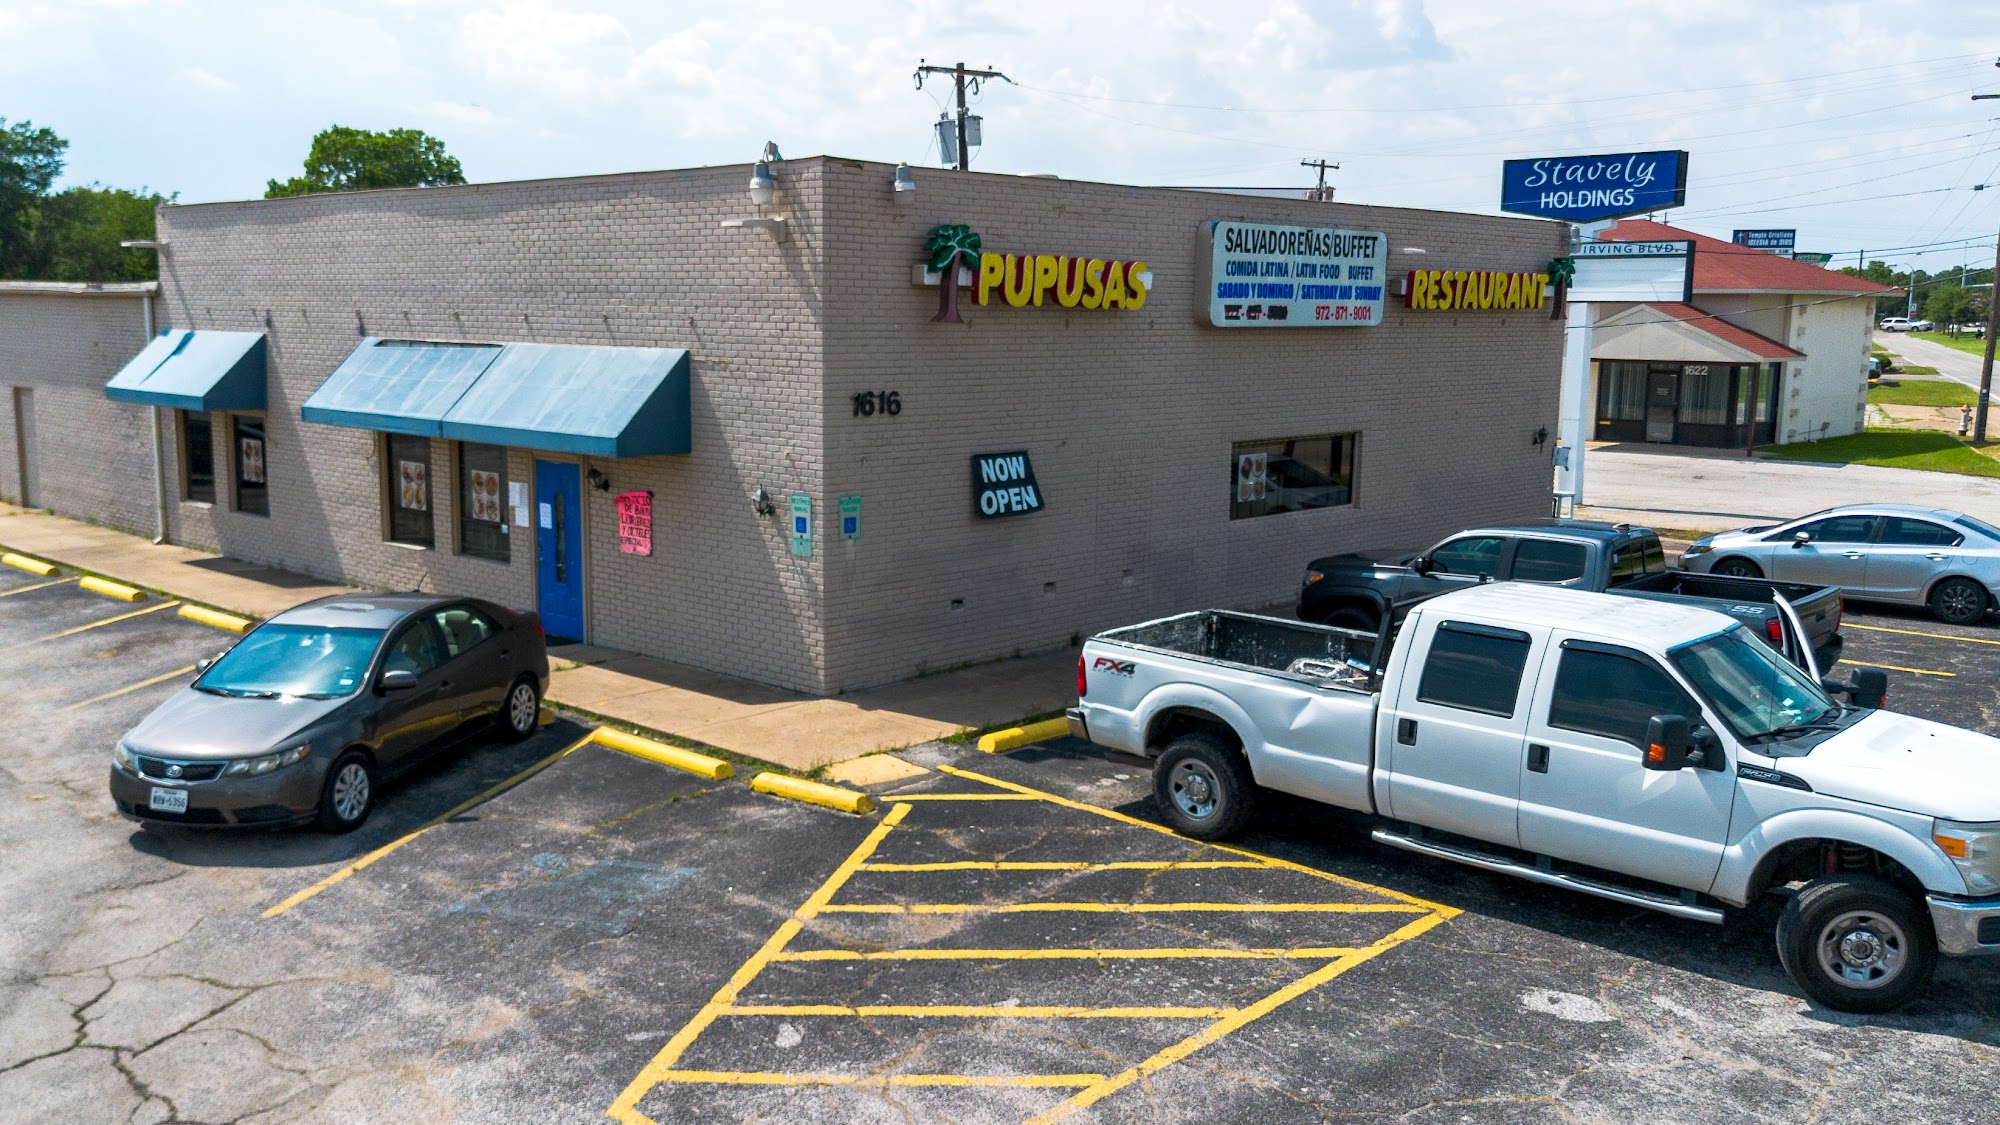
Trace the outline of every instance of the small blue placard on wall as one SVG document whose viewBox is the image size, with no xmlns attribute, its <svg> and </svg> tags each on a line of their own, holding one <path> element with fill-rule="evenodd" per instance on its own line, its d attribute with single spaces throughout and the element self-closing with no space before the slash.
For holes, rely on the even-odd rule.
<svg viewBox="0 0 2000 1125">
<path fill-rule="evenodd" d="M 1507 160 L 1503 165 L 1502 211 L 1586 223 L 1681 206 L 1685 203 L 1688 155 L 1685 150 Z"/>
<path fill-rule="evenodd" d="M 862 497 L 858 494 L 845 494 L 837 498 L 838 526 L 838 538 L 843 541 L 857 540 L 861 535 Z"/>
<path fill-rule="evenodd" d="M 812 500 L 811 495 L 795 493 L 790 496 L 790 550 L 793 557 L 810 558 L 813 553 L 813 529 Z"/>
</svg>

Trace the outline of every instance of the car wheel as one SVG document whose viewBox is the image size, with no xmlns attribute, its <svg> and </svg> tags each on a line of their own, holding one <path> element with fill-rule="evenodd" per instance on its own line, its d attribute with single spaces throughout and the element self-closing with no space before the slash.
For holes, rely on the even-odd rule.
<svg viewBox="0 0 2000 1125">
<path fill-rule="evenodd" d="M 1237 834 L 1249 819 L 1256 801 L 1256 786 L 1245 760 L 1214 735 L 1196 732 L 1177 737 L 1160 756 L 1154 767 L 1155 795 L 1165 821 L 1180 834 L 1203 840 L 1221 840 Z"/>
<path fill-rule="evenodd" d="M 1894 1010 L 1916 998 L 1927 986 L 1937 959 L 1935 938 L 1927 911 L 1910 895 L 1887 880 L 1865 875 L 1838 875 L 1814 881 L 1800 890 L 1781 913 L 1775 932 L 1779 957 L 1790 976 L 1811 999 L 1835 1010 L 1860 1013 L 1880 1013 Z"/>
<path fill-rule="evenodd" d="M 1749 578 L 1762 578 L 1763 574 L 1760 567 L 1749 559 L 1738 557 L 1731 557 L 1717 563 L 1710 569 L 1713 575 L 1726 577 Z"/>
<path fill-rule="evenodd" d="M 1929 609 L 1942 622 L 1959 625 L 1977 624 L 1983 620 L 1989 607 L 1989 595 L 1981 584 L 1971 579 L 1959 577 L 1944 580 L 1933 589 L 1929 601 Z"/>
<path fill-rule="evenodd" d="M 336 759 L 326 775 L 319 804 L 317 826 L 321 831 L 335 834 L 348 832 L 358 828 L 367 818 L 373 806 L 375 775 L 367 757 L 357 751 L 349 751 Z"/>
<path fill-rule="evenodd" d="M 1366 632 L 1379 632 L 1379 615 L 1367 609 L 1349 606 L 1337 609 L 1327 615 L 1323 623 L 1330 626 Z"/>
<path fill-rule="evenodd" d="M 521 742 L 532 736 L 538 727 L 540 711 L 540 698 L 536 683 L 531 677 L 523 676 L 510 685 L 497 721 L 501 738 L 508 742 Z"/>
</svg>

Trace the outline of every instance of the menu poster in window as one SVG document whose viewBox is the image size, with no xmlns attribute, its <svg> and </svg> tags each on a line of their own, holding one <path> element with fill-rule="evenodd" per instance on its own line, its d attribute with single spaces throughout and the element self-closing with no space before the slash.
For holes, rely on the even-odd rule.
<svg viewBox="0 0 2000 1125">
<path fill-rule="evenodd" d="M 398 462 L 400 483 L 399 504 L 403 509 L 422 512 L 428 510 L 427 465 L 421 462 L 403 460 Z"/>
<path fill-rule="evenodd" d="M 473 519 L 487 522 L 502 523 L 500 477 L 496 472 L 474 470 L 469 473 L 471 498 L 471 515 Z"/>
<path fill-rule="evenodd" d="M 616 499 L 619 525 L 619 544 L 622 553 L 649 557 L 652 553 L 652 493 L 645 491 L 621 493 Z"/>
<path fill-rule="evenodd" d="M 1238 502 L 1250 502 L 1264 499 L 1268 480 L 1268 453 L 1240 454 L 1237 459 L 1236 496 Z"/>
<path fill-rule="evenodd" d="M 259 485 L 266 483 L 264 456 L 265 443 L 261 438 L 241 437 L 239 441 L 240 480 L 244 483 Z"/>
</svg>

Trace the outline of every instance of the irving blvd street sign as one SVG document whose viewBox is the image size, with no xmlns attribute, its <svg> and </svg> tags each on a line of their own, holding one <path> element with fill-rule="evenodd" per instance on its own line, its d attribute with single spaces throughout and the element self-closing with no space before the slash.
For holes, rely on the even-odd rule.
<svg viewBox="0 0 2000 1125">
<path fill-rule="evenodd" d="M 1502 211 L 1586 223 L 1681 206 L 1685 203 L 1688 153 L 1680 150 L 1614 154 L 1509 160 L 1504 163 Z"/>
<path fill-rule="evenodd" d="M 1036 512 L 1042 509 L 1043 501 L 1037 487 L 1032 466 L 1025 450 L 1005 453 L 981 454 L 972 456 L 972 477 L 975 514 L 981 518 L 995 518 Z"/>
</svg>

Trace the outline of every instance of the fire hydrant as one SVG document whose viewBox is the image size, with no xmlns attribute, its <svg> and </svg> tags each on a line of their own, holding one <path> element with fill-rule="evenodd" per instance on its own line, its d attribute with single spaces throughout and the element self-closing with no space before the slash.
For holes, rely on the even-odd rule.
<svg viewBox="0 0 2000 1125">
<path fill-rule="evenodd" d="M 1967 436 L 1971 428 L 1972 422 L 1972 407 L 1962 405 L 1958 428 L 1958 436 L 1963 437 Z"/>
</svg>

